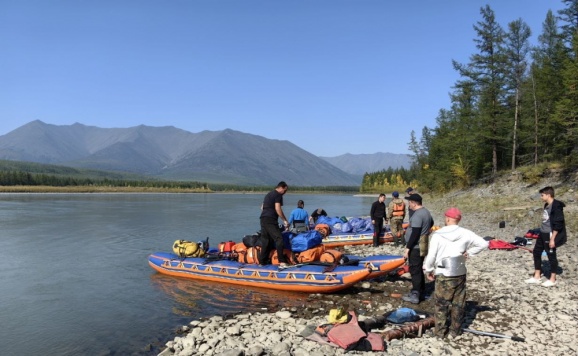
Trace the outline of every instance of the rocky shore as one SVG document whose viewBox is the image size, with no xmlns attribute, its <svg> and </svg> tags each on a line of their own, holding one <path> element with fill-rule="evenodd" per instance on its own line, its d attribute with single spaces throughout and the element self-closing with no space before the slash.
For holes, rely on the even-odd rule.
<svg viewBox="0 0 578 356">
<path fill-rule="evenodd" d="M 578 238 L 570 223 L 568 243 L 558 250 L 560 268 L 557 286 L 549 288 L 523 283 L 533 272 L 532 254 L 526 250 L 487 250 L 468 261 L 468 286 L 465 327 L 487 332 L 524 337 L 526 342 L 517 342 L 507 339 L 465 333 L 459 337 L 439 340 L 427 332 L 420 337 L 408 337 L 387 342 L 387 352 L 367 352 L 349 351 L 348 354 L 439 355 L 536 355 L 540 354 L 563 355 L 577 355 L 576 330 L 578 323 L 578 288 L 575 283 L 578 272 Z M 266 313 L 241 314 L 227 318 L 215 316 L 206 320 L 195 320 L 182 328 L 183 333 L 167 343 L 160 355 L 288 355 L 343 355 L 345 350 L 307 340 L 301 334 L 309 328 L 325 323 L 330 309 L 340 306 L 356 312 L 360 319 L 373 318 L 403 306 L 430 313 L 434 310 L 433 300 L 429 299 L 416 306 L 403 301 L 398 295 L 406 293 L 412 286 L 408 274 L 401 276 L 393 275 L 361 283 L 341 293 L 326 295 L 311 294 L 302 308 L 288 308 Z M 519 182 L 509 182 L 436 198 L 424 194 L 424 206 L 430 210 L 437 224 L 441 224 L 443 211 L 451 205 L 459 206 L 464 214 L 461 225 L 474 231 L 481 236 L 489 236 L 510 242 L 530 229 L 538 226 L 541 204 L 537 191 L 541 186 L 552 185 L 563 193 L 556 197 L 566 203 L 565 215 L 567 221 L 576 220 L 578 208 L 575 186 L 562 186 L 553 180 L 530 188 Z M 400 254 L 403 249 L 387 244 L 376 248 L 368 246 L 346 247 L 345 252 L 360 255 L 383 254 Z M 507 207 L 496 205 L 492 199 L 507 190 Z M 544 274 L 549 275 L 548 262 L 544 256 Z M 386 324 L 384 328 L 373 331 L 383 332 L 396 327 Z M 428 291 L 433 292 L 433 283 L 428 283 Z M 505 221 L 505 228 L 499 228 L 499 221 Z M 526 247 L 532 250 L 533 244 Z"/>
</svg>

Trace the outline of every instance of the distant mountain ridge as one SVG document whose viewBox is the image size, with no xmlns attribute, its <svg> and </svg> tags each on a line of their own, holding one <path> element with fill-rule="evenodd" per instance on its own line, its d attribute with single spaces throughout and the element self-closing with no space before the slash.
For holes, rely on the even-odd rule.
<svg viewBox="0 0 578 356">
<path fill-rule="evenodd" d="M 409 169 L 412 162 L 412 157 L 408 154 L 380 153 L 368 154 L 346 154 L 334 157 L 320 157 L 344 171 L 358 176 L 362 176 L 366 173 L 381 171 L 390 167 L 394 169 L 403 168 Z"/>
<path fill-rule="evenodd" d="M 72 125 L 53 125 L 35 120 L 0 137 L 0 159 L 56 164 L 73 167 L 136 173 L 162 179 L 194 180 L 199 181 L 248 185 L 274 185 L 282 179 L 295 186 L 358 186 L 361 182 L 358 178 L 285 140 L 275 140 L 228 129 L 220 131 L 205 131 L 193 133 L 170 126 L 162 127 L 139 126 L 126 128 L 102 128 L 76 123 Z"/>
</svg>

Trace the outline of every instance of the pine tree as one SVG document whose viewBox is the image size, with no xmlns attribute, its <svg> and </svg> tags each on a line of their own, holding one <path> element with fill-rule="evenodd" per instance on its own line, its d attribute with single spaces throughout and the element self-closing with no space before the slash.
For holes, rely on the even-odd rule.
<svg viewBox="0 0 578 356">
<path fill-rule="evenodd" d="M 508 72 L 507 76 L 509 84 L 509 88 L 514 92 L 514 114 L 512 136 L 512 150 L 511 169 L 515 171 L 516 165 L 516 155 L 518 143 L 518 135 L 520 108 L 520 100 L 522 85 L 527 69 L 527 57 L 530 50 L 529 39 L 531 31 L 528 25 L 520 19 L 509 23 L 509 31 L 506 35 L 506 43 L 505 52 L 508 62 Z"/>
<path fill-rule="evenodd" d="M 483 20 L 473 26 L 478 36 L 475 40 L 479 53 L 472 55 L 467 66 L 454 61 L 454 67 L 462 77 L 468 78 L 475 85 L 482 131 L 480 132 L 485 142 L 491 149 L 491 173 L 495 176 L 499 167 L 498 157 L 501 156 L 507 130 L 505 124 L 505 98 L 506 94 L 505 87 L 505 73 L 506 57 L 504 51 L 504 31 L 497 22 L 493 10 L 487 5 L 480 10 Z"/>
<path fill-rule="evenodd" d="M 549 11 L 543 24 L 542 32 L 538 38 L 539 44 L 533 51 L 532 56 L 534 61 L 531 67 L 532 95 L 528 100 L 532 105 L 534 121 L 533 130 L 534 139 L 532 139 L 534 159 L 534 163 L 553 159 L 553 154 L 550 143 L 553 141 L 558 129 L 551 119 L 554 113 L 556 104 L 560 99 L 561 95 L 560 89 L 563 85 L 562 71 L 567 54 L 562 38 L 558 30 L 557 21 L 553 13 Z"/>
</svg>

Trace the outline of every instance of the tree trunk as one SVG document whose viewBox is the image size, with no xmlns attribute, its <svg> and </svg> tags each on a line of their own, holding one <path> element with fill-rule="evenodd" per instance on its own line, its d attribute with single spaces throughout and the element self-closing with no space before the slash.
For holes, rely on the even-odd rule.
<svg viewBox="0 0 578 356">
<path fill-rule="evenodd" d="M 534 107 L 535 120 L 534 125 L 535 125 L 534 130 L 534 165 L 536 166 L 538 163 L 538 113 L 537 102 L 536 93 L 535 82 L 533 74 L 532 75 L 532 87 L 533 91 Z"/>
<path fill-rule="evenodd" d="M 519 90 L 520 89 L 516 88 L 515 103 L 515 111 L 514 124 L 513 135 L 512 156 L 512 160 L 511 167 L 512 171 L 515 170 L 516 166 L 516 157 L 517 135 L 518 118 L 519 106 Z"/>
</svg>

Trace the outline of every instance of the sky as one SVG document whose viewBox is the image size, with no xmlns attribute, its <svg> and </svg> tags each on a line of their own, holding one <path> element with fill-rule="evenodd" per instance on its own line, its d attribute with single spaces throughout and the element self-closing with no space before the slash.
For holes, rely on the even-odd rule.
<svg viewBox="0 0 578 356">
<path fill-rule="evenodd" d="M 450 108 L 449 94 L 459 77 L 452 65 L 452 59 L 465 64 L 476 53 L 474 24 L 482 19 L 479 9 L 488 3 L 503 28 L 510 22 L 522 18 L 532 30 L 531 42 L 535 45 L 548 9 L 556 13 L 564 7 L 560 0 L 408 0 L 92 0 L 0 0 L 0 136 L 34 120 L 56 125 L 82 124 L 106 128 L 121 128 L 137 126 L 173 126 L 193 133 L 231 129 L 272 139 L 287 140 L 317 156 L 338 156 L 344 154 L 407 153 L 412 129 L 419 139 L 423 126 L 434 127 L 439 110 Z"/>
</svg>

